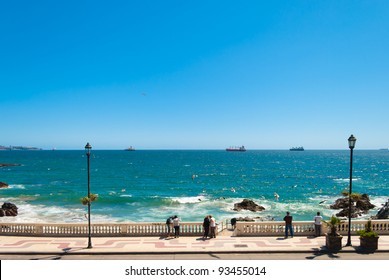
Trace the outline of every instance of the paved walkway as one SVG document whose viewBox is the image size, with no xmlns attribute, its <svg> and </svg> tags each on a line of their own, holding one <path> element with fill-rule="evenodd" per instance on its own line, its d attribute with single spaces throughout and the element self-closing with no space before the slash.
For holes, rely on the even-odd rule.
<svg viewBox="0 0 389 280">
<path fill-rule="evenodd" d="M 173 253 L 180 254 L 217 253 L 283 253 L 327 251 L 324 236 L 316 238 L 310 237 L 297 237 L 285 239 L 282 237 L 241 237 L 219 236 L 214 239 L 204 239 L 197 237 L 164 238 L 154 237 L 92 237 L 92 244 L 93 248 L 87 249 L 87 238 L 69 238 L 35 237 L 0 236 L 0 254 L 92 254 L 169 254 Z M 360 252 L 358 236 L 352 236 L 352 247 L 343 247 L 341 252 L 349 252 L 351 253 Z M 380 236 L 378 252 L 389 252 L 389 236 Z M 348 237 L 343 237 L 343 245 L 345 245 Z"/>
</svg>

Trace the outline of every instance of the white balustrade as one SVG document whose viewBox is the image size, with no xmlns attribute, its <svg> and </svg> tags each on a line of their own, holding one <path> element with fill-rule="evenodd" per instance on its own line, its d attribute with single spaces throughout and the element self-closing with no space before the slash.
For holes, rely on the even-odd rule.
<svg viewBox="0 0 389 280">
<path fill-rule="evenodd" d="M 18 236 L 43 236 L 66 237 L 84 237 L 88 235 L 88 224 L 40 224 L 18 223 L 0 223 L 0 235 Z M 162 236 L 167 234 L 166 223 L 118 223 L 116 224 L 91 224 L 91 235 L 95 237 L 155 236 Z M 285 223 L 282 221 L 273 221 L 269 222 L 237 222 L 233 235 L 238 236 L 284 236 L 285 228 Z M 202 236 L 203 232 L 202 222 L 182 222 L 180 225 L 180 236 Z M 303 221 L 293 221 L 294 236 L 307 236 L 314 235 L 314 227 L 313 222 Z M 381 235 L 389 235 L 389 220 L 372 220 L 372 229 Z M 364 229 L 367 222 L 366 220 L 353 220 L 351 227 L 351 234 L 355 235 L 358 230 Z M 338 225 L 338 232 L 344 235 L 348 233 L 348 222 L 344 221 L 342 224 Z M 227 229 L 227 223 L 222 222 L 218 224 L 217 233 Z M 324 224 L 322 226 L 322 234 L 326 233 L 328 230 Z"/>
<path fill-rule="evenodd" d="M 74 237 L 81 236 L 88 236 L 88 224 L 32 224 L 0 223 L 0 235 L 40 236 Z M 118 224 L 91 224 L 91 235 L 96 237 L 98 236 L 102 237 L 107 236 L 159 236 L 167 234 L 167 228 L 165 223 L 128 223 L 124 224 L 120 223 Z M 203 230 L 202 223 L 198 222 L 190 223 L 180 223 L 180 236 L 198 236 L 203 234 Z"/>
<path fill-rule="evenodd" d="M 271 222 L 237 222 L 236 228 L 234 234 L 236 236 L 284 236 L 285 232 L 285 222 L 281 221 L 273 221 Z M 292 225 L 295 236 L 305 236 L 314 235 L 315 231 L 313 222 L 301 221 L 294 221 Z M 382 235 L 389 235 L 389 220 L 372 220 L 372 230 Z M 364 229 L 367 222 L 366 220 L 354 220 L 351 224 L 351 234 L 355 235 L 358 230 Z M 348 221 L 343 221 L 338 227 L 338 233 L 344 235 L 348 233 Z M 327 227 L 323 222 L 322 227 L 322 234 L 329 232 Z"/>
</svg>

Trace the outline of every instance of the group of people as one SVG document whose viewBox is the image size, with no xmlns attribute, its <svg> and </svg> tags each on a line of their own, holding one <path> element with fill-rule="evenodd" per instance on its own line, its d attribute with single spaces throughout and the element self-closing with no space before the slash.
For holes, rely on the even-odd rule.
<svg viewBox="0 0 389 280">
<path fill-rule="evenodd" d="M 177 215 L 169 217 L 166 221 L 167 233 L 167 237 L 170 237 L 173 232 L 173 228 L 174 230 L 174 238 L 179 238 L 180 232 L 180 220 Z"/>
<path fill-rule="evenodd" d="M 285 221 L 285 238 L 288 238 L 289 235 L 288 235 L 290 232 L 290 236 L 293 238 L 294 233 L 293 231 L 292 222 L 293 218 L 290 214 L 290 212 L 286 212 L 286 215 L 283 220 Z M 316 216 L 314 218 L 315 236 L 317 237 L 321 235 L 322 216 L 321 217 L 320 212 L 317 212 Z"/>
<path fill-rule="evenodd" d="M 215 218 L 211 215 L 207 215 L 204 219 L 203 224 L 203 231 L 204 229 L 203 239 L 209 238 L 216 238 L 216 222 Z M 166 222 L 167 230 L 167 237 L 170 237 L 174 230 L 174 238 L 178 238 L 180 234 L 180 220 L 177 215 L 168 218 Z M 293 218 L 290 214 L 290 212 L 286 212 L 286 216 L 282 219 L 285 221 L 285 238 L 289 238 L 289 233 L 293 239 L 294 234 L 292 224 Z M 318 211 L 314 218 L 315 234 L 316 237 L 321 235 L 321 231 L 322 217 Z M 236 224 L 236 219 L 234 219 L 233 228 Z"/>
<path fill-rule="evenodd" d="M 203 224 L 203 228 L 204 232 L 203 237 L 204 239 L 208 237 L 212 238 L 216 238 L 216 219 L 211 215 L 207 215 L 204 219 Z M 172 233 L 173 235 L 173 228 L 174 230 L 174 238 L 179 238 L 180 232 L 180 220 L 177 215 L 169 217 L 166 221 L 167 233 L 167 237 L 170 238 Z"/>
<path fill-rule="evenodd" d="M 211 215 L 207 215 L 204 219 L 203 224 L 204 233 L 203 235 L 203 239 L 205 239 L 209 236 L 211 238 L 216 238 L 216 222 L 215 218 Z"/>
</svg>

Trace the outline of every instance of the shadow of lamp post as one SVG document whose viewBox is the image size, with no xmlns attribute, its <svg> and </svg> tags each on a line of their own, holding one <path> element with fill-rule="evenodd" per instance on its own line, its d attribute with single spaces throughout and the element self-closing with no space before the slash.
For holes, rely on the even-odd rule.
<svg viewBox="0 0 389 280">
<path fill-rule="evenodd" d="M 356 138 L 352 135 L 348 138 L 348 142 L 350 150 L 350 171 L 349 194 L 349 200 L 348 223 L 348 237 L 347 241 L 346 246 L 352 246 L 351 241 L 351 204 L 352 184 L 352 174 L 353 154 L 353 150 L 355 146 L 356 140 Z"/>
</svg>

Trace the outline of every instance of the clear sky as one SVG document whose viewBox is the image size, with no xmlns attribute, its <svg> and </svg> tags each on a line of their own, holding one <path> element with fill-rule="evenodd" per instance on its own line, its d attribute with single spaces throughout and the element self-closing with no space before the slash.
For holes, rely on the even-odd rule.
<svg viewBox="0 0 389 280">
<path fill-rule="evenodd" d="M 229 146 L 245 145 L 249 149 L 287 149 L 293 146 L 303 146 L 307 149 L 348 149 L 347 138 L 353 133 L 357 139 L 357 148 L 366 149 L 387 148 L 389 144 L 389 1 L 341 1 L 337 0 L 315 1 L 147 1 L 42 1 L 0 1 L 0 88 L 1 130 L 0 145 L 16 145 L 35 146 L 47 149 L 82 149 L 88 141 L 95 149 L 123 149 L 130 146 L 140 149 L 223 149 Z"/>
</svg>

